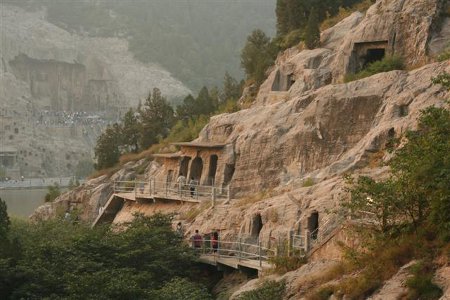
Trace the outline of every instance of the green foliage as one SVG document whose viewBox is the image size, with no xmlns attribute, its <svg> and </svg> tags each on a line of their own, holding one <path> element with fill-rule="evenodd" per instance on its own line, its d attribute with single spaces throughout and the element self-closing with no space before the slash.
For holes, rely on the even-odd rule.
<svg viewBox="0 0 450 300">
<path fill-rule="evenodd" d="M 438 55 L 437 60 L 440 62 L 442 62 L 450 59 L 450 49 L 445 50 L 443 53 L 442 53 Z"/>
<path fill-rule="evenodd" d="M 439 84 L 441 85 L 448 90 L 450 89 L 450 74 L 446 72 L 440 74 L 436 77 L 432 78 L 432 83 L 435 84 Z"/>
<path fill-rule="evenodd" d="M 47 188 L 47 192 L 44 199 L 46 203 L 47 202 L 51 202 L 54 201 L 57 197 L 61 195 L 61 193 L 59 185 L 56 183 L 52 186 L 48 186 Z"/>
<path fill-rule="evenodd" d="M 166 143 L 179 142 L 184 142 L 191 141 L 196 138 L 197 138 L 199 133 L 204 126 L 209 122 L 209 117 L 202 115 L 195 118 L 191 118 L 177 121 L 177 122 L 171 130 L 169 136 L 162 142 Z"/>
<path fill-rule="evenodd" d="M 375 215 L 383 232 L 387 233 L 401 225 L 406 226 L 410 224 L 416 229 L 423 224 L 434 224 L 438 233 L 445 238 L 449 238 L 450 226 L 450 185 L 450 143 L 448 138 L 450 134 L 450 113 L 448 109 L 431 107 L 423 111 L 419 119 L 418 130 L 407 132 L 406 137 L 408 142 L 402 147 L 396 151 L 394 156 L 389 163 L 393 174 L 387 179 L 378 181 L 365 177 L 360 177 L 357 182 L 350 181 L 351 200 L 345 204 L 354 212 L 361 211 L 368 211 Z"/>
<path fill-rule="evenodd" d="M 107 126 L 106 130 L 98 137 L 96 145 L 94 151 L 97 162 L 94 167 L 98 170 L 109 168 L 115 165 L 119 161 L 120 153 L 119 147 L 121 144 L 121 138 L 120 131 L 121 133 L 121 128 L 119 124 L 115 123 L 115 124 Z"/>
<path fill-rule="evenodd" d="M 175 300 L 211 300 L 213 299 L 209 292 L 205 288 L 198 285 L 186 279 L 179 278 L 175 278 L 169 282 L 165 285 L 152 296 L 152 299 L 159 300 L 168 300 L 166 299 Z"/>
<path fill-rule="evenodd" d="M 170 129 L 173 125 L 175 120 L 174 116 L 174 112 L 172 108 L 165 98 L 161 94 L 160 89 L 154 88 L 152 94 L 148 96 L 144 104 L 140 113 L 141 130 L 140 139 L 140 149 L 146 149 L 168 135 Z"/>
<path fill-rule="evenodd" d="M 308 0 L 277 0 L 275 10 L 277 18 L 277 36 L 276 40 L 279 47 L 282 49 L 293 46 L 299 42 L 301 38 L 304 34 L 307 47 L 311 49 L 317 47 L 320 37 L 319 24 L 327 18 L 331 18 L 337 15 L 341 9 L 346 9 L 366 0 L 318 0 L 314 1 Z"/>
<path fill-rule="evenodd" d="M 258 86 L 264 81 L 267 68 L 273 64 L 278 50 L 273 43 L 270 42 L 270 38 L 261 30 L 258 29 L 253 31 L 251 35 L 247 37 L 247 41 L 241 53 L 241 65 L 244 69 L 248 80 L 254 80 L 257 86 Z"/>
<path fill-rule="evenodd" d="M 177 107 L 177 117 L 180 119 L 194 118 L 202 115 L 207 116 L 211 115 L 217 108 L 218 104 L 218 93 L 210 94 L 207 88 L 203 87 L 196 98 L 191 95 L 189 95 L 184 99 L 182 104 Z"/>
<path fill-rule="evenodd" d="M 314 179 L 310 177 L 309 177 L 302 183 L 302 187 L 310 187 L 314 185 L 315 183 Z"/>
<path fill-rule="evenodd" d="M 275 282 L 277 281 L 264 281 L 260 287 L 254 290 L 247 291 L 239 295 L 238 300 L 263 300 L 268 299 L 275 300 L 279 300 L 283 299 L 283 296 L 285 292 L 285 282 L 283 281 Z"/>
<path fill-rule="evenodd" d="M 320 38 L 319 19 L 318 13 L 316 8 L 315 8 L 311 10 L 305 30 L 305 44 L 308 49 L 313 49 L 318 47 L 320 43 Z"/>
<path fill-rule="evenodd" d="M 406 284 L 409 288 L 409 292 L 408 299 L 425 299 L 430 300 L 439 299 L 442 295 L 442 290 L 432 282 L 434 273 L 434 269 L 432 263 L 424 261 L 422 261 L 411 267 L 410 270 L 413 276 L 407 280 Z"/>
<path fill-rule="evenodd" d="M 307 261 L 306 256 L 302 254 L 304 253 L 296 252 L 298 253 L 293 253 L 289 255 L 287 253 L 285 254 L 278 255 L 271 258 L 270 259 L 270 263 L 274 266 L 273 271 L 278 274 L 284 274 L 291 271 L 296 270 L 306 263 Z"/>
<path fill-rule="evenodd" d="M 168 295 L 189 297 L 172 299 L 202 299 L 196 297 L 206 296 L 203 299 L 209 299 L 209 295 L 204 288 L 193 285 L 186 279 L 174 279 L 175 277 L 188 278 L 192 277 L 194 255 L 188 247 L 183 245 L 181 238 L 171 230 L 171 218 L 160 214 L 150 217 L 137 216 L 134 221 L 126 225 L 127 230 L 110 230 L 105 227 L 91 228 L 81 224 L 73 224 L 59 220 L 48 221 L 32 224 L 21 222 L 12 224 L 10 237 L 19 241 L 21 246 L 16 249 L 20 256 L 0 260 L 0 298 L 5 299 L 151 299 L 156 295 L 163 297 Z M 1 250 L 5 244 L 0 244 Z M 176 287 L 177 282 L 181 285 Z"/>
<path fill-rule="evenodd" d="M 122 122 L 121 130 L 122 138 L 122 145 L 127 148 L 126 151 L 136 153 L 139 151 L 140 127 L 140 123 L 138 119 L 138 115 L 130 108 L 124 116 Z"/>
<path fill-rule="evenodd" d="M 6 238 L 7 232 L 8 234 L 10 224 L 10 220 L 8 215 L 7 212 L 7 208 L 5 200 L 4 202 L 0 197 L 0 242 L 3 242 Z"/>
<path fill-rule="evenodd" d="M 381 60 L 369 64 L 361 71 L 355 74 L 347 74 L 345 78 L 345 82 L 349 82 L 357 80 L 371 76 L 379 73 L 386 72 L 394 70 L 403 70 L 404 68 L 403 60 L 401 58 L 394 56 L 387 56 Z"/>
</svg>

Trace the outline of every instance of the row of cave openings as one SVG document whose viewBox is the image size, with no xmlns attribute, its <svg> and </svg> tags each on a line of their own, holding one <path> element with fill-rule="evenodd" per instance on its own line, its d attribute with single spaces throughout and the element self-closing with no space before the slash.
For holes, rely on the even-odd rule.
<svg viewBox="0 0 450 300">
<path fill-rule="evenodd" d="M 180 162 L 178 176 L 183 175 L 188 178 L 192 178 L 199 183 L 202 178 L 203 168 L 203 162 L 202 158 L 198 156 L 194 158 L 190 164 L 192 158 L 188 156 L 184 156 Z M 203 180 L 203 184 L 210 185 L 214 185 L 216 182 L 216 175 L 218 163 L 218 156 L 214 154 L 209 157 L 209 167 L 206 179 Z M 234 174 L 235 168 L 235 164 L 226 164 L 224 172 L 223 186 L 227 186 L 230 182 Z M 173 180 L 174 170 L 168 170 L 167 181 L 169 182 Z"/>
<path fill-rule="evenodd" d="M 316 239 L 318 235 L 319 227 L 319 214 L 317 211 L 313 211 L 307 220 L 307 228 L 311 235 L 311 239 Z M 262 229 L 263 225 L 261 214 L 255 214 L 252 219 L 250 233 L 252 238 L 253 238 L 257 239 Z M 301 227 L 299 224 L 298 226 L 295 230 L 295 234 L 299 235 L 303 235 L 303 232 L 301 232 Z"/>
</svg>

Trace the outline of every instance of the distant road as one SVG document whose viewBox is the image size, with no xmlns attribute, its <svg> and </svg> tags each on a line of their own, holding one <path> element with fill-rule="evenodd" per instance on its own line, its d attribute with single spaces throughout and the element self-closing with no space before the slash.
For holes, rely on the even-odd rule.
<svg viewBox="0 0 450 300">
<path fill-rule="evenodd" d="M 39 188 L 46 188 L 51 185 L 57 184 L 61 187 L 68 187 L 71 180 L 71 178 L 74 182 L 73 177 L 57 177 L 53 178 L 25 178 L 22 180 L 18 180 L 0 181 L 0 189 L 18 189 Z M 80 184 L 84 182 L 84 180 L 79 180 Z"/>
</svg>

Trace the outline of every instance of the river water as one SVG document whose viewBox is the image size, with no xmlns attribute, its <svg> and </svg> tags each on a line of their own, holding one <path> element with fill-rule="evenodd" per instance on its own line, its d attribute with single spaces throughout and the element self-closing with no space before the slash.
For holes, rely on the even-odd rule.
<svg viewBox="0 0 450 300">
<path fill-rule="evenodd" d="M 22 218 L 26 218 L 33 213 L 34 210 L 39 206 L 44 203 L 44 197 L 47 192 L 47 188 L 37 188 L 35 189 L 0 189 L 0 198 L 6 202 L 7 206 L 8 214 L 11 216 L 16 216 Z"/>
</svg>

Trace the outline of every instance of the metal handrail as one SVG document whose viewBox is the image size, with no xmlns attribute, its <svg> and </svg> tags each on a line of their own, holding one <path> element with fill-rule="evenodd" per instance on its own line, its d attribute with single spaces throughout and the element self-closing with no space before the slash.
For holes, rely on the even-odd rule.
<svg viewBox="0 0 450 300">
<path fill-rule="evenodd" d="M 192 243 L 193 248 L 202 252 L 202 254 L 205 254 L 213 252 L 218 257 L 228 257 L 237 258 L 239 261 L 243 259 L 246 260 L 258 260 L 261 267 L 263 261 L 269 261 L 270 258 L 276 256 L 276 251 L 262 246 L 261 247 L 261 243 L 255 244 L 244 243 L 240 241 L 217 241 L 217 248 L 214 248 L 212 245 L 213 240 L 209 239 L 201 239 L 201 247 L 194 247 L 194 242 L 191 238 L 188 242 Z M 255 252 L 247 252 L 251 250 L 247 249 L 243 250 L 243 247 L 255 247 Z M 222 247 L 225 245 L 232 246 L 230 247 Z"/>
<path fill-rule="evenodd" d="M 114 193 L 134 192 L 136 196 L 147 196 L 151 198 L 157 196 L 176 196 L 179 198 L 192 198 L 197 200 L 205 198 L 210 198 L 213 202 L 217 199 L 222 198 L 229 198 L 230 194 L 229 191 L 229 187 L 218 187 L 210 185 L 192 184 L 182 184 L 164 181 L 158 181 L 151 178 L 149 181 L 114 181 Z"/>
</svg>

